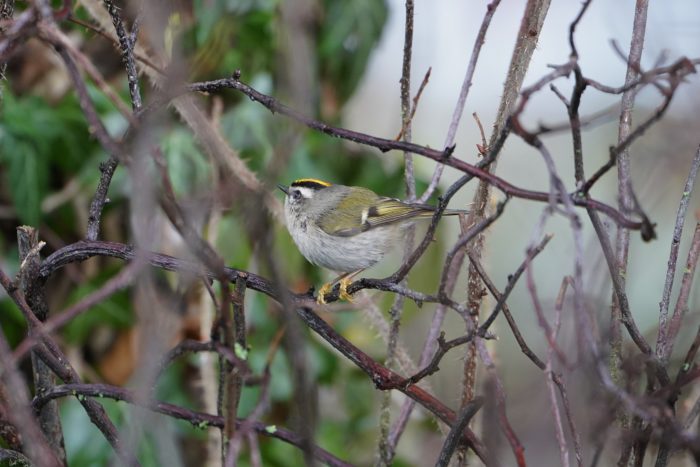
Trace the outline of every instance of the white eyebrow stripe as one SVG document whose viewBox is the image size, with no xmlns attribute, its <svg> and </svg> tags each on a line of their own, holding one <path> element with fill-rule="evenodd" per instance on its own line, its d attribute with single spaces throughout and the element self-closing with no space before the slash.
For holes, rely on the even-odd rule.
<svg viewBox="0 0 700 467">
<path fill-rule="evenodd" d="M 315 191 L 307 187 L 294 187 L 294 189 L 298 190 L 301 194 L 303 197 L 308 199 L 312 197 Z"/>
</svg>

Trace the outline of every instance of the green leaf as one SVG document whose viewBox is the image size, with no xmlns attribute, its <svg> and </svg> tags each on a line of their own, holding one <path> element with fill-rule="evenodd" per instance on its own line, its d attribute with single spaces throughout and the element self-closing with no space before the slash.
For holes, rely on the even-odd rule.
<svg viewBox="0 0 700 467">
<path fill-rule="evenodd" d="M 175 192 L 179 195 L 194 191 L 211 188 L 210 177 L 211 173 L 209 159 L 200 152 L 191 133 L 179 127 L 166 134 L 161 145 L 168 164 L 168 169 Z"/>
<path fill-rule="evenodd" d="M 2 149 L 3 161 L 8 168 L 7 181 L 17 214 L 23 223 L 38 226 L 41 215 L 41 202 L 47 190 L 48 176 L 48 165 L 38 152 L 36 145 L 24 139 L 20 139 L 9 136 L 3 139 Z"/>
<path fill-rule="evenodd" d="M 64 336 L 67 342 L 78 344 L 83 343 L 98 326 L 108 326 L 119 329 L 125 328 L 133 324 L 134 319 L 128 297 L 127 291 L 120 291 L 74 318 L 63 329 Z M 69 303 L 75 303 L 102 286 L 107 277 L 100 277 L 87 284 L 79 286 L 69 297 Z"/>
<path fill-rule="evenodd" d="M 385 1 L 369 0 L 325 0 L 324 4 L 326 9 L 325 17 L 319 33 L 319 57 L 322 73 L 329 83 L 336 85 L 341 101 L 344 102 L 351 96 L 363 75 L 371 53 L 379 39 L 388 15 L 388 9 Z"/>
<path fill-rule="evenodd" d="M 277 429 L 276 425 L 269 425 L 265 427 L 265 431 L 270 434 L 272 434 L 276 433 Z"/>
<path fill-rule="evenodd" d="M 236 356 L 240 359 L 245 361 L 248 357 L 248 350 L 239 343 L 237 341 L 234 345 L 234 351 Z"/>
</svg>

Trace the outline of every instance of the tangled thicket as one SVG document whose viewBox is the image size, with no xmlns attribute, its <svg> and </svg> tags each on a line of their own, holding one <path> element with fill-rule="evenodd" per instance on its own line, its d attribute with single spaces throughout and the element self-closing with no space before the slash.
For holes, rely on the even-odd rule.
<svg viewBox="0 0 700 467">
<path fill-rule="evenodd" d="M 508 411 L 509 389 L 499 367 L 497 334 L 511 333 L 547 395 L 549 410 L 541 422 L 551 433 L 543 435 L 564 466 L 616 459 L 619 465 L 640 465 L 653 454 L 659 467 L 686 456 L 700 462 L 700 440 L 696 428 L 700 399 L 693 400 L 700 329 L 689 347 L 681 337 L 700 248 L 700 223 L 696 224 L 685 263 L 678 267 L 682 234 L 700 161 L 700 149 L 692 156 L 678 207 L 654 341 L 639 329 L 626 289 L 630 234 L 657 243 L 654 221 L 636 195 L 630 171 L 631 149 L 648 129 L 664 119 L 674 96 L 700 61 L 682 57 L 647 70 L 641 67 L 648 0 L 637 0 L 630 48 L 624 85 L 614 87 L 589 78 L 579 62 L 577 29 L 592 1 L 585 1 L 569 29 L 570 56 L 528 87 L 522 84 L 550 6 L 547 0 L 528 0 L 491 135 L 484 134 L 475 155 L 454 144 L 482 45 L 501 1 L 487 3 L 443 149 L 412 142 L 412 122 L 430 75 L 412 89 L 413 0 L 406 0 L 401 101 L 402 119 L 399 137 L 378 137 L 339 126 L 341 108 L 355 90 L 388 13 L 381 2 L 286 2 L 219 7 L 221 18 L 207 12 L 205 2 L 62 2 L 34 0 L 17 9 L 14 0 L 0 0 L 0 59 L 3 75 L 0 167 L 2 200 L 13 206 L 0 223 L 7 251 L 0 260 L 0 282 L 7 295 L 0 309 L 0 461 L 42 466 L 103 462 L 115 455 L 126 465 L 210 462 L 225 465 L 307 462 L 392 464 L 404 432 L 416 406 L 438 423 L 423 427 L 438 448 L 421 453 L 438 465 L 481 461 L 488 465 L 527 465 L 528 450 Z M 394 274 L 382 279 L 360 278 L 348 290 L 358 298 L 350 306 L 370 320 L 384 340 L 383 362 L 344 336 L 345 315 L 325 313 L 342 305 L 317 306 L 308 282 L 289 285 L 290 270 L 299 278 L 304 267 L 280 232 L 280 205 L 271 188 L 281 178 L 316 169 L 346 181 L 405 190 L 408 201 L 427 202 L 439 189 L 444 166 L 462 175 L 438 197 L 438 209 L 425 233 L 407 239 L 404 260 Z M 524 230 L 538 233 L 501 288 L 484 267 L 490 230 L 517 199 L 541 202 L 542 214 Z M 457 193 L 476 184 L 471 211 L 460 219 L 461 232 L 431 275 L 438 278 L 434 290 L 407 284 L 407 278 L 432 243 L 444 209 Z M 591 92 L 620 96 L 618 137 L 602 167 L 590 167 L 581 133 L 593 119 L 580 113 L 581 102 Z M 561 274 L 559 294 L 552 304 L 539 297 L 533 263 L 552 242 L 544 227 L 553 216 L 567 219 L 572 236 L 571 269 Z M 549 183 L 540 190 L 525 189 L 497 174 L 496 165 L 509 139 L 520 139 L 540 155 Z M 585 226 L 592 226 L 613 288 L 610 312 L 602 323 L 585 283 Z M 67 423 L 67 397 L 78 401 L 68 414 L 85 414 L 111 447 L 103 456 L 67 456 L 66 441 L 79 426 Z M 520 281 L 525 282 L 544 341 L 544 357 L 528 344 L 510 307 L 509 295 Z M 418 362 L 413 361 L 398 337 L 407 300 L 433 315 Z M 565 126 L 530 128 L 523 116 L 535 94 L 554 92 L 569 116 Z M 446 356 L 462 353 L 460 404 L 438 398 L 430 383 Z M 576 189 L 568 192 L 545 137 L 555 133 L 570 133 Z M 59 67 L 66 77 L 63 95 L 52 104 L 31 97 L 30 63 L 36 76 Z M 645 88 L 658 91 L 659 106 L 631 125 L 635 97 Z M 403 152 L 403 170 L 384 174 L 369 148 Z M 603 177 L 617 171 L 617 207 L 591 196 Z M 415 180 L 414 155 L 436 162 L 430 180 Z M 444 318 L 450 312 L 460 317 L 465 328 L 458 337 L 445 337 Z M 569 315 L 575 326 L 575 343 L 562 344 L 558 331 Z M 586 401 L 571 399 L 567 387 L 585 381 L 591 394 Z M 188 422 L 196 430 L 173 424 L 168 431 L 155 429 L 161 417 Z M 325 390 L 345 402 L 334 411 L 318 395 Z M 103 327 L 112 330 L 110 352 L 96 343 Z M 383 392 L 378 409 L 361 399 L 375 391 Z M 378 311 L 385 296 L 392 296 L 388 321 Z M 307 94 L 322 95 L 319 110 L 308 104 Z M 340 155 L 316 164 L 309 153 Z M 394 391 L 406 396 L 397 408 L 389 396 Z M 125 84 L 130 106 L 114 88 Z M 325 300 L 337 302 L 337 287 Z M 369 298 L 362 290 L 385 291 Z M 402 458 L 418 465 L 426 458 Z M 41 69 L 38 57 L 51 57 Z M 59 151 L 51 162 L 41 157 Z"/>
</svg>

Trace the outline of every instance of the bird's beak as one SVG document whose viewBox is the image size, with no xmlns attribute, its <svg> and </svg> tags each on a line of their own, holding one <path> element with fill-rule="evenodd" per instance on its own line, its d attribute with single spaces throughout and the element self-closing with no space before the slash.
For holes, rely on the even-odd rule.
<svg viewBox="0 0 700 467">
<path fill-rule="evenodd" d="M 278 184 L 277 187 L 287 195 L 289 194 L 289 188 L 287 186 L 280 184 Z"/>
</svg>

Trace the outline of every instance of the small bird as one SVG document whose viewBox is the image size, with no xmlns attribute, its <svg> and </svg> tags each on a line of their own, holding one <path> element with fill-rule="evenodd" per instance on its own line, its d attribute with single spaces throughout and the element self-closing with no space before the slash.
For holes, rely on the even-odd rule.
<svg viewBox="0 0 700 467">
<path fill-rule="evenodd" d="M 325 304 L 325 297 L 336 284 L 340 283 L 340 299 L 352 300 L 346 289 L 356 275 L 380 261 L 401 239 L 403 230 L 417 219 L 433 217 L 435 207 L 422 204 L 409 204 L 394 198 L 381 196 L 364 187 L 336 185 L 318 179 L 306 178 L 294 181 L 291 186 L 277 185 L 285 194 L 285 213 L 287 228 L 302 255 L 313 264 L 341 273 L 337 278 L 321 287 L 317 296 L 317 303 Z M 455 215 L 467 211 L 447 210 L 444 215 Z"/>
</svg>

